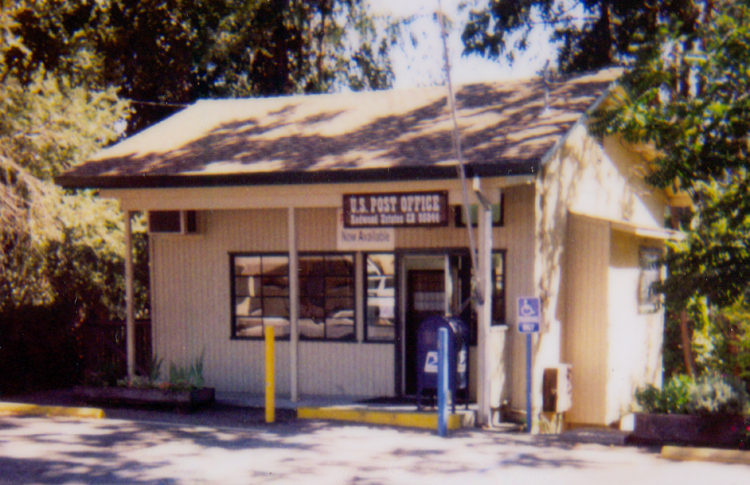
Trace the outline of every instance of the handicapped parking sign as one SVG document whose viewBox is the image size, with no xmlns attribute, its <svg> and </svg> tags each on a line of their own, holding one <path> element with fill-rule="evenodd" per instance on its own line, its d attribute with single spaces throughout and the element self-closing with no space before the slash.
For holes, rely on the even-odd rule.
<svg viewBox="0 0 750 485">
<path fill-rule="evenodd" d="M 518 331 L 522 333 L 535 333 L 539 332 L 540 316 L 540 302 L 538 297 L 519 297 L 518 300 L 517 315 Z"/>
</svg>

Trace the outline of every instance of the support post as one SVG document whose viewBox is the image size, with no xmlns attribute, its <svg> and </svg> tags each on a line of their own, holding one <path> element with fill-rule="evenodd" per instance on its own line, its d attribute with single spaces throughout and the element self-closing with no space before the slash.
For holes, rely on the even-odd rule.
<svg viewBox="0 0 750 485">
<path fill-rule="evenodd" d="M 492 263 L 492 207 L 477 190 L 481 203 L 479 207 L 478 220 L 479 244 L 479 262 L 478 266 L 479 272 L 478 278 L 483 300 L 477 309 L 478 319 L 478 380 L 477 398 L 478 404 L 478 423 L 483 426 L 491 426 L 492 422 L 491 415 L 491 374 L 492 363 L 490 359 L 492 352 L 490 337 L 490 330 L 492 315 L 492 300 L 493 292 L 491 275 Z"/>
<path fill-rule="evenodd" d="M 275 422 L 275 345 L 274 328 L 268 325 L 265 329 L 264 337 L 265 335 L 265 419 L 266 423 L 271 423 Z"/>
<path fill-rule="evenodd" d="M 532 343 L 533 333 L 526 333 L 526 378 L 527 382 L 526 397 L 526 408 L 527 428 L 527 432 L 531 434 L 533 425 L 532 396 Z"/>
<path fill-rule="evenodd" d="M 443 327 L 438 329 L 438 374 L 437 378 L 438 398 L 438 432 L 439 436 L 443 437 L 447 436 L 447 431 L 449 415 L 449 411 L 453 398 L 451 395 L 450 382 L 449 353 L 448 349 L 449 343 L 449 334 L 447 328 Z"/>
<path fill-rule="evenodd" d="M 125 214 L 124 240 L 125 238 L 125 289 L 126 293 L 125 297 L 126 301 L 126 346 L 127 374 L 129 379 L 135 378 L 135 321 L 134 298 L 134 281 L 133 258 L 132 227 L 132 212 L 126 209 Z"/>
<path fill-rule="evenodd" d="M 299 313 L 299 267 L 296 226 L 296 215 L 294 207 L 288 207 L 288 241 L 289 263 L 289 287 L 290 309 L 289 313 L 290 327 L 289 361 L 290 363 L 290 401 L 295 402 L 299 401 L 298 382 L 298 357 L 299 335 L 298 327 Z"/>
</svg>

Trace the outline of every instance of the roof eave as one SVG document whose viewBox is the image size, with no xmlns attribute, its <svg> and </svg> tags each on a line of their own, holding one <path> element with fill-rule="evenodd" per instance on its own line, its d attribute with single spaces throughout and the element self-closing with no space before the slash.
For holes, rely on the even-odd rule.
<svg viewBox="0 0 750 485">
<path fill-rule="evenodd" d="M 386 182 L 398 181 L 451 179 L 457 176 L 456 165 L 444 166 L 407 166 L 367 169 L 348 169 L 321 171 L 271 172 L 238 174 L 152 175 L 130 175 L 84 176 L 62 175 L 55 178 L 55 183 L 63 188 L 86 189 L 194 188 L 203 187 L 280 185 L 293 185 L 339 183 Z M 539 160 L 496 163 L 466 164 L 466 176 L 488 177 L 537 175 L 541 166 Z"/>
</svg>

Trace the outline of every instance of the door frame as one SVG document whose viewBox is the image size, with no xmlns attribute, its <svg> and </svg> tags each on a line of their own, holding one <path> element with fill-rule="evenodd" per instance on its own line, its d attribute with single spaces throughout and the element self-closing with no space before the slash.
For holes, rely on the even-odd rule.
<svg viewBox="0 0 750 485">
<path fill-rule="evenodd" d="M 409 265 L 408 260 L 432 260 L 434 266 L 437 260 L 442 259 L 439 264 L 446 274 L 444 279 L 446 300 L 445 304 L 446 314 L 452 314 L 451 301 L 457 289 L 453 287 L 453 280 L 451 272 L 451 256 L 469 256 L 468 248 L 452 247 L 450 248 L 410 249 L 400 249 L 395 251 L 396 301 L 396 335 L 395 358 L 395 390 L 397 396 L 406 396 L 406 352 L 406 318 L 408 295 L 408 283 L 407 279 L 409 270 L 416 269 L 440 269 L 435 267 L 421 267 L 417 265 Z"/>
</svg>

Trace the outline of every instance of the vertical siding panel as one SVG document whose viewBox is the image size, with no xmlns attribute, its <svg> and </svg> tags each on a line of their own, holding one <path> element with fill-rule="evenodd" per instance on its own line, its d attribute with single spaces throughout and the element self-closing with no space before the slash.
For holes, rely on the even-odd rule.
<svg viewBox="0 0 750 485">
<path fill-rule="evenodd" d="M 298 245 L 300 251 L 332 251 L 336 249 L 337 208 L 318 209 L 297 209 L 298 237 Z"/>
<path fill-rule="evenodd" d="M 190 364 L 205 347 L 204 364 L 207 384 L 221 390 L 263 392 L 263 341 L 230 340 L 231 300 L 229 274 L 229 252 L 287 252 L 286 210 L 252 210 L 247 211 L 207 211 L 201 215 L 206 231 L 198 236 L 157 235 L 153 237 L 154 261 L 152 267 L 154 281 L 155 309 L 154 342 L 157 355 L 164 358 L 164 376 L 170 361 L 183 366 Z M 322 342 L 302 342 L 300 346 L 300 377 L 301 393 L 312 394 L 391 395 L 393 390 L 393 345 Z M 336 209 L 300 209 L 298 215 L 300 249 L 308 251 L 335 251 Z M 289 342 L 277 341 L 277 388 L 280 395 L 287 394 L 289 387 Z M 368 369 L 368 376 L 364 379 L 360 369 Z"/>
<path fill-rule="evenodd" d="M 609 247 L 609 225 L 605 222 L 592 221 L 570 216 L 568 223 L 566 268 L 567 302 L 567 314 L 563 332 L 563 349 L 565 357 L 573 366 L 573 406 L 567 418 L 573 423 L 605 424 L 605 412 L 608 335 L 607 310 Z"/>
</svg>

